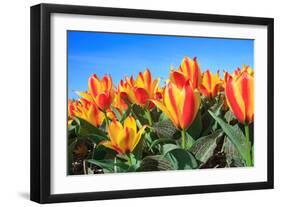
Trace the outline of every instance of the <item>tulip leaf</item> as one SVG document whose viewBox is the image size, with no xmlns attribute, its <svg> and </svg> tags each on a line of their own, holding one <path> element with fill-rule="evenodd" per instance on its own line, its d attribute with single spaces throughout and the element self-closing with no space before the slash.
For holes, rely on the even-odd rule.
<svg viewBox="0 0 281 207">
<path fill-rule="evenodd" d="M 155 146 L 162 143 L 167 143 L 176 144 L 176 141 L 174 139 L 168 138 L 160 138 L 155 140 L 151 143 L 149 151 Z"/>
<path fill-rule="evenodd" d="M 202 131 L 203 126 L 202 125 L 202 120 L 200 111 L 198 111 L 198 112 L 195 119 L 191 125 L 187 130 L 188 134 L 194 139 L 195 139 L 199 138 Z"/>
<path fill-rule="evenodd" d="M 149 124 L 149 122 L 147 118 L 146 119 L 145 111 L 141 106 L 134 104 L 133 103 L 132 110 L 132 111 L 134 115 L 139 120 L 142 125 Z"/>
<path fill-rule="evenodd" d="M 226 137 L 224 140 L 223 147 L 223 151 L 226 157 L 227 166 L 232 167 L 243 167 L 244 165 L 243 160 L 240 155 L 237 149 L 236 148 L 229 139 L 229 138 Z"/>
<path fill-rule="evenodd" d="M 157 171 L 172 170 L 173 168 L 173 166 L 170 161 L 166 158 L 160 155 L 156 155 L 152 156 L 148 156 L 143 159 L 141 163 L 139 168 L 136 170 L 139 171 L 145 172 L 150 171 Z"/>
<path fill-rule="evenodd" d="M 106 133 L 104 132 L 100 129 L 92 125 L 86 121 L 80 118 L 77 118 L 79 122 L 80 128 L 79 132 L 79 136 L 89 137 L 91 139 L 96 143 L 98 144 L 99 142 L 103 140 L 107 140 L 108 139 Z"/>
<path fill-rule="evenodd" d="M 188 150 L 192 147 L 195 142 L 195 138 L 194 140 L 193 137 L 187 133 L 185 133 L 185 138 L 187 139 L 185 145 L 186 149 Z"/>
<path fill-rule="evenodd" d="M 248 149 L 247 145 L 245 141 L 245 137 L 243 133 L 239 127 L 237 126 L 239 125 L 232 126 L 228 124 L 219 117 L 215 115 L 212 111 L 208 110 L 211 115 L 218 123 L 221 127 L 224 132 L 226 133 L 227 137 L 233 144 L 236 148 L 238 152 L 239 152 L 241 156 L 245 161 L 246 163 L 250 163 L 248 155 Z"/>
<path fill-rule="evenodd" d="M 177 131 L 177 129 L 169 119 L 159 122 L 153 124 L 153 128 L 155 129 L 156 133 L 159 138 L 172 138 L 173 136 Z"/>
<path fill-rule="evenodd" d="M 110 107 L 113 112 L 115 115 L 118 121 L 121 121 L 122 117 L 120 113 L 115 107 L 112 106 Z"/>
<path fill-rule="evenodd" d="M 121 122 L 122 122 L 128 117 L 132 110 L 132 104 L 128 103 L 127 102 L 128 108 L 125 112 L 124 114 L 123 112 L 123 115 L 120 121 Z"/>
<path fill-rule="evenodd" d="M 216 148 L 218 143 L 221 139 L 223 137 L 223 133 L 222 130 L 217 130 L 217 131 L 207 136 L 202 137 L 195 141 L 195 142 L 191 148 L 190 147 L 190 151 L 194 154 L 197 159 L 203 163 L 207 162 L 209 159 L 209 158 L 213 156 L 214 151 Z"/>
<path fill-rule="evenodd" d="M 127 172 L 129 166 L 123 162 L 122 162 L 117 159 L 115 161 L 111 159 L 98 160 L 92 159 L 88 159 L 90 160 L 86 160 L 90 163 L 98 166 L 104 170 L 106 172 Z"/>
<path fill-rule="evenodd" d="M 173 168 L 178 170 L 189 169 L 195 169 L 199 166 L 197 161 L 193 154 L 188 151 L 184 150 L 178 146 L 176 145 L 170 144 L 167 144 L 163 145 L 163 155 L 173 164 Z"/>
</svg>

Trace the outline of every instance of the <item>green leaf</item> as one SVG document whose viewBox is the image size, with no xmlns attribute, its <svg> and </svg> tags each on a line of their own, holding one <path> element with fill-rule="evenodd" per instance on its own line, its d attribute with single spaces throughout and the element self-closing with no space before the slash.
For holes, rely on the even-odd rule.
<svg viewBox="0 0 281 207">
<path fill-rule="evenodd" d="M 187 131 L 190 136 L 192 136 L 193 139 L 197 139 L 200 135 L 202 131 L 203 126 L 202 125 L 202 119 L 200 111 L 198 111 L 198 112 L 195 119 L 191 125 L 188 129 Z"/>
<path fill-rule="evenodd" d="M 149 122 L 147 118 L 146 119 L 145 111 L 141 106 L 134 104 L 133 103 L 132 110 L 132 111 L 134 115 L 139 120 L 142 125 L 146 125 L 145 124 L 149 125 Z"/>
<path fill-rule="evenodd" d="M 201 134 L 201 136 L 205 136 L 212 132 L 214 128 L 215 130 L 217 126 L 217 124 L 213 118 L 207 110 L 202 116 L 202 123 L 204 131 Z M 211 108 L 210 106 L 210 110 L 216 114 L 218 116 L 220 114 L 222 105 L 220 105 L 217 103 L 218 104 L 214 104 Z"/>
<path fill-rule="evenodd" d="M 139 171 L 145 172 L 150 171 L 157 171 L 172 170 L 173 168 L 173 167 L 169 160 L 160 155 L 156 155 L 154 156 L 148 156 L 143 159 L 141 163 L 139 168 L 136 170 Z"/>
<path fill-rule="evenodd" d="M 251 161 L 248 156 L 248 149 L 247 145 L 245 141 L 246 140 L 244 135 L 240 128 L 239 129 L 238 125 L 232 126 L 223 121 L 220 117 L 216 116 L 213 112 L 209 110 L 209 112 L 211 115 L 218 123 L 226 134 L 229 139 L 234 145 L 240 154 L 247 164 L 247 166 L 250 165 Z"/>
<path fill-rule="evenodd" d="M 223 147 L 223 151 L 226 157 L 226 161 L 228 166 L 231 167 L 243 167 L 244 165 L 243 159 L 241 157 L 237 149 L 236 148 L 229 139 L 229 138 L 226 137 L 224 140 Z"/>
<path fill-rule="evenodd" d="M 177 129 L 169 119 L 159 122 L 153 124 L 153 127 L 156 133 L 159 138 L 172 138 L 173 136 L 177 131 Z"/>
<path fill-rule="evenodd" d="M 171 144 L 166 144 L 164 145 L 163 146 L 163 155 L 173 164 L 173 168 L 178 170 L 189 169 L 195 169 L 199 166 L 197 161 L 195 157 L 188 151 L 179 148 L 179 146 Z"/>
<path fill-rule="evenodd" d="M 92 158 L 96 160 L 111 159 L 112 159 L 116 156 L 116 152 L 113 150 L 102 145 L 97 145 L 95 149 L 94 148 Z"/>
<path fill-rule="evenodd" d="M 87 136 L 91 139 L 96 143 L 98 144 L 99 142 L 104 140 L 108 140 L 106 133 L 104 132 L 100 129 L 92 125 L 86 121 L 82 119 L 78 118 L 77 119 L 79 120 L 80 128 L 79 136 Z"/>
<path fill-rule="evenodd" d="M 125 113 L 124 112 L 120 122 L 124 122 L 124 120 L 128 117 L 132 110 L 132 103 L 131 105 L 128 101 L 127 106 L 128 104 L 128 108 Z"/>
<path fill-rule="evenodd" d="M 166 114 L 162 112 L 159 117 L 159 122 L 166 120 L 169 120 L 169 118 Z"/>
<path fill-rule="evenodd" d="M 115 107 L 112 106 L 110 107 L 114 114 L 115 114 L 118 121 L 121 121 L 122 117 L 120 113 Z"/>
<path fill-rule="evenodd" d="M 195 142 L 195 140 L 190 134 L 186 132 L 185 135 L 186 133 L 185 137 L 187 138 L 186 146 L 186 150 L 187 148 L 188 150 L 192 147 Z"/>
<path fill-rule="evenodd" d="M 221 139 L 223 137 L 223 133 L 222 130 L 217 130 L 217 131 L 207 136 L 202 137 L 197 140 L 196 141 L 193 145 L 190 150 L 195 156 L 195 157 L 203 163 L 207 162 L 209 159 L 209 158 L 213 156 L 214 151 L 216 148 L 218 143 Z"/>
<path fill-rule="evenodd" d="M 168 138 L 160 138 L 155 140 L 151 143 L 149 151 L 150 150 L 153 148 L 153 147 L 159 145 L 157 144 L 165 143 L 169 143 L 176 144 L 176 141 L 174 139 Z"/>
</svg>

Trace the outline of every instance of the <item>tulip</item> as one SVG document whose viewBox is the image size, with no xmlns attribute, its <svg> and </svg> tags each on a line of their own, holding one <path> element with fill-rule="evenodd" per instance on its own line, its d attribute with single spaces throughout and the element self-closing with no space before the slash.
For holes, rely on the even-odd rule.
<svg viewBox="0 0 281 207">
<path fill-rule="evenodd" d="M 105 146 L 114 150 L 120 154 L 125 154 L 133 152 L 133 151 L 139 142 L 144 131 L 146 127 L 146 126 L 141 127 L 137 132 L 137 127 L 135 119 L 131 116 L 128 116 L 125 120 L 123 125 L 118 121 L 117 120 L 113 120 L 109 125 L 108 129 L 108 133 L 110 140 L 102 142 L 101 144 Z"/>
<path fill-rule="evenodd" d="M 244 66 L 242 70 L 239 69 L 235 71 L 233 76 L 229 76 L 226 81 L 225 92 L 228 105 L 233 113 L 241 124 L 249 124 L 253 122 L 254 114 L 254 80 L 252 68 Z"/>
<path fill-rule="evenodd" d="M 133 88 L 134 81 L 132 77 L 132 75 L 130 78 L 126 77 L 125 81 L 123 80 L 121 80 L 119 84 L 116 92 L 116 96 L 113 103 L 113 106 L 119 110 L 121 112 L 122 112 L 128 109 L 128 104 L 127 104 L 129 100 L 129 96 L 128 94 L 130 93 L 132 86 Z"/>
<path fill-rule="evenodd" d="M 192 123 L 195 118 L 200 106 L 200 95 L 198 90 L 193 90 L 191 86 L 189 81 L 185 81 L 185 84 L 180 83 L 179 85 L 169 82 L 163 92 L 163 103 L 157 100 L 153 100 L 153 103 L 167 115 L 171 120 L 176 127 L 180 129 L 187 129 Z"/>
<path fill-rule="evenodd" d="M 247 150 L 247 157 L 246 162 L 247 166 L 252 166 L 252 160 L 251 149 L 249 124 L 253 123 L 254 115 L 254 73 L 252 69 L 248 66 L 243 66 L 242 70 L 240 69 L 235 70 L 233 76 L 229 76 L 226 80 L 225 92 L 228 105 L 230 109 L 236 117 L 238 121 L 244 125 Z"/>
<path fill-rule="evenodd" d="M 68 104 L 69 113 L 69 117 L 77 117 L 82 119 L 88 122 L 94 126 L 97 127 L 99 127 L 102 123 L 104 119 L 104 115 L 98 108 L 94 103 L 90 102 L 87 100 L 82 98 L 78 101 L 69 101 Z"/>
<path fill-rule="evenodd" d="M 87 100 L 95 102 L 95 103 L 98 107 L 98 108 L 104 112 L 109 108 L 111 104 L 114 99 L 114 93 L 112 80 L 111 76 L 109 76 L 105 75 L 102 79 L 99 79 L 95 73 L 94 75 L 90 76 L 88 83 L 88 93 L 80 93 L 81 96 Z"/>
<path fill-rule="evenodd" d="M 150 104 L 150 99 L 158 98 L 156 97 L 160 94 L 158 94 L 158 86 L 160 81 L 159 77 L 154 80 L 153 81 L 151 73 L 149 69 L 146 69 L 143 74 L 141 71 L 134 82 L 130 81 L 131 82 L 127 84 L 129 87 L 129 91 L 127 88 L 127 94 L 130 101 L 139 105 L 148 107 Z"/>
<path fill-rule="evenodd" d="M 210 99 L 211 99 L 217 96 L 218 93 L 222 82 L 219 75 L 219 72 L 215 73 L 217 74 L 213 74 L 209 71 L 211 70 L 207 70 L 207 71 L 203 73 L 203 76 L 201 85 L 199 87 L 200 92 L 206 97 Z"/>
<path fill-rule="evenodd" d="M 182 61 L 180 66 L 178 70 L 172 70 L 172 73 L 170 74 L 170 78 L 172 82 L 176 82 L 177 79 L 186 79 L 190 81 L 193 88 L 194 89 L 199 87 L 201 83 L 201 71 L 199 65 L 198 65 L 196 57 L 193 60 L 188 57 L 185 57 Z"/>
<path fill-rule="evenodd" d="M 199 91 L 196 88 L 194 91 L 189 80 L 181 80 L 183 81 L 176 84 L 169 82 L 163 92 L 163 103 L 157 100 L 153 100 L 153 103 L 168 116 L 175 126 L 182 131 L 182 147 L 185 148 L 185 129 L 189 128 L 196 116 L 199 109 L 201 100 Z"/>
</svg>

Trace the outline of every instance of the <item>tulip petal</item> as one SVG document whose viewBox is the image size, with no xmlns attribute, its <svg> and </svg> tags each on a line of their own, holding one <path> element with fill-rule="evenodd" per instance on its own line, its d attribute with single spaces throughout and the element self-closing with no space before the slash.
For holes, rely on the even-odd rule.
<svg viewBox="0 0 281 207">
<path fill-rule="evenodd" d="M 167 115 L 176 127 L 178 127 L 178 121 L 172 114 L 171 115 L 169 111 L 163 103 L 157 100 L 151 100 L 163 113 Z"/>
<path fill-rule="evenodd" d="M 242 123 L 244 123 L 245 119 L 245 109 L 244 102 L 243 102 L 239 88 L 239 85 L 235 84 L 235 82 L 231 76 L 226 84 L 226 88 L 225 91 L 228 104 L 229 105 L 231 110 L 239 121 Z"/>
<path fill-rule="evenodd" d="M 94 97 L 98 95 L 100 90 L 99 87 L 100 87 L 100 83 L 98 77 L 97 78 L 96 74 L 92 75 L 89 79 L 88 83 L 88 87 L 90 94 Z"/>
<path fill-rule="evenodd" d="M 91 102 L 93 102 L 93 99 L 91 95 L 87 92 L 77 92 L 78 96 L 80 96 L 80 97 L 85 99 Z"/>
<path fill-rule="evenodd" d="M 239 85 L 240 83 L 242 97 L 245 105 L 245 110 L 246 116 L 245 118 L 247 123 L 251 122 L 253 120 L 254 110 L 254 78 L 246 73 L 248 72 L 244 72 L 238 81 Z"/>
<path fill-rule="evenodd" d="M 131 147 L 131 151 L 133 151 L 139 142 L 141 138 L 142 134 L 143 134 L 146 127 L 147 126 L 142 126 L 142 127 L 138 132 L 136 135 L 136 136 L 133 142 L 132 143 Z"/>
<path fill-rule="evenodd" d="M 111 103 L 111 97 L 108 92 L 105 93 L 103 92 L 101 93 L 97 96 L 97 104 L 100 108 L 100 109 L 104 110 L 108 108 L 109 108 L 109 107 Z"/>
<path fill-rule="evenodd" d="M 183 97 L 185 97 L 181 103 L 179 103 L 182 108 L 180 120 L 181 120 L 180 123 L 181 128 L 184 129 L 188 128 L 192 123 L 195 118 L 200 105 L 200 95 L 198 91 L 193 91 L 189 84 L 186 84 L 182 92 Z"/>
<path fill-rule="evenodd" d="M 182 72 L 178 71 L 174 71 L 172 70 L 170 74 L 170 78 L 173 83 L 177 85 L 177 87 L 182 88 L 183 88 L 183 87 L 185 84 L 187 80 L 187 79 Z"/>
<path fill-rule="evenodd" d="M 136 134 L 137 128 L 136 127 L 136 123 L 135 119 L 131 116 L 129 116 L 125 119 L 124 124 L 124 129 L 126 127 L 130 129 L 132 129 Z"/>
<path fill-rule="evenodd" d="M 106 147 L 111 149 L 114 150 L 119 153 L 123 153 L 121 149 L 116 145 L 113 145 L 111 141 L 105 140 L 107 141 L 102 141 L 100 144 L 105 146 Z"/>
<path fill-rule="evenodd" d="M 149 97 L 147 91 L 143 88 L 135 88 L 134 91 L 135 98 L 138 104 L 143 105 L 145 105 L 147 102 Z"/>
<path fill-rule="evenodd" d="M 180 90 L 172 83 L 170 81 L 164 91 L 164 104 L 168 110 L 171 117 L 174 117 L 171 119 L 175 120 L 179 125 L 179 115 L 180 115 L 178 111 L 178 104 L 180 100 L 180 99 L 184 98 L 181 95 Z M 176 126 L 178 126 L 177 124 Z"/>
<path fill-rule="evenodd" d="M 205 86 L 204 84 L 203 86 L 203 82 L 199 87 L 200 92 L 206 97 L 209 97 L 210 95 L 208 90 Z"/>
<path fill-rule="evenodd" d="M 119 122 L 115 120 L 113 120 L 110 124 L 108 128 L 108 132 L 110 139 L 112 143 L 116 144 L 118 143 L 118 139 L 117 141 L 116 137 L 120 137 L 119 134 L 121 134 L 123 130 L 123 127 L 120 122 Z"/>
</svg>

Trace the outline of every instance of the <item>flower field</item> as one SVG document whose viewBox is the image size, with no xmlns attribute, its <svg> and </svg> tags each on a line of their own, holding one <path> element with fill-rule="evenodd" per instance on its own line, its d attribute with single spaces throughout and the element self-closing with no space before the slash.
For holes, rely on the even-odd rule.
<svg viewBox="0 0 281 207">
<path fill-rule="evenodd" d="M 164 85 L 160 85 L 160 77 L 152 77 L 149 69 L 139 72 L 137 77 L 125 77 L 115 86 L 110 75 L 99 77 L 95 74 L 90 76 L 88 82 L 88 91 L 78 91 L 79 100 L 68 100 L 68 175 L 114 173 L 194 169 L 240 167 L 249 167 L 254 165 L 253 125 L 254 119 L 254 72 L 251 67 L 244 65 L 233 72 L 221 71 L 213 74 L 209 69 L 202 72 L 196 58 L 184 57 L 178 68 L 172 68 L 167 71 L 169 77 Z"/>
</svg>

